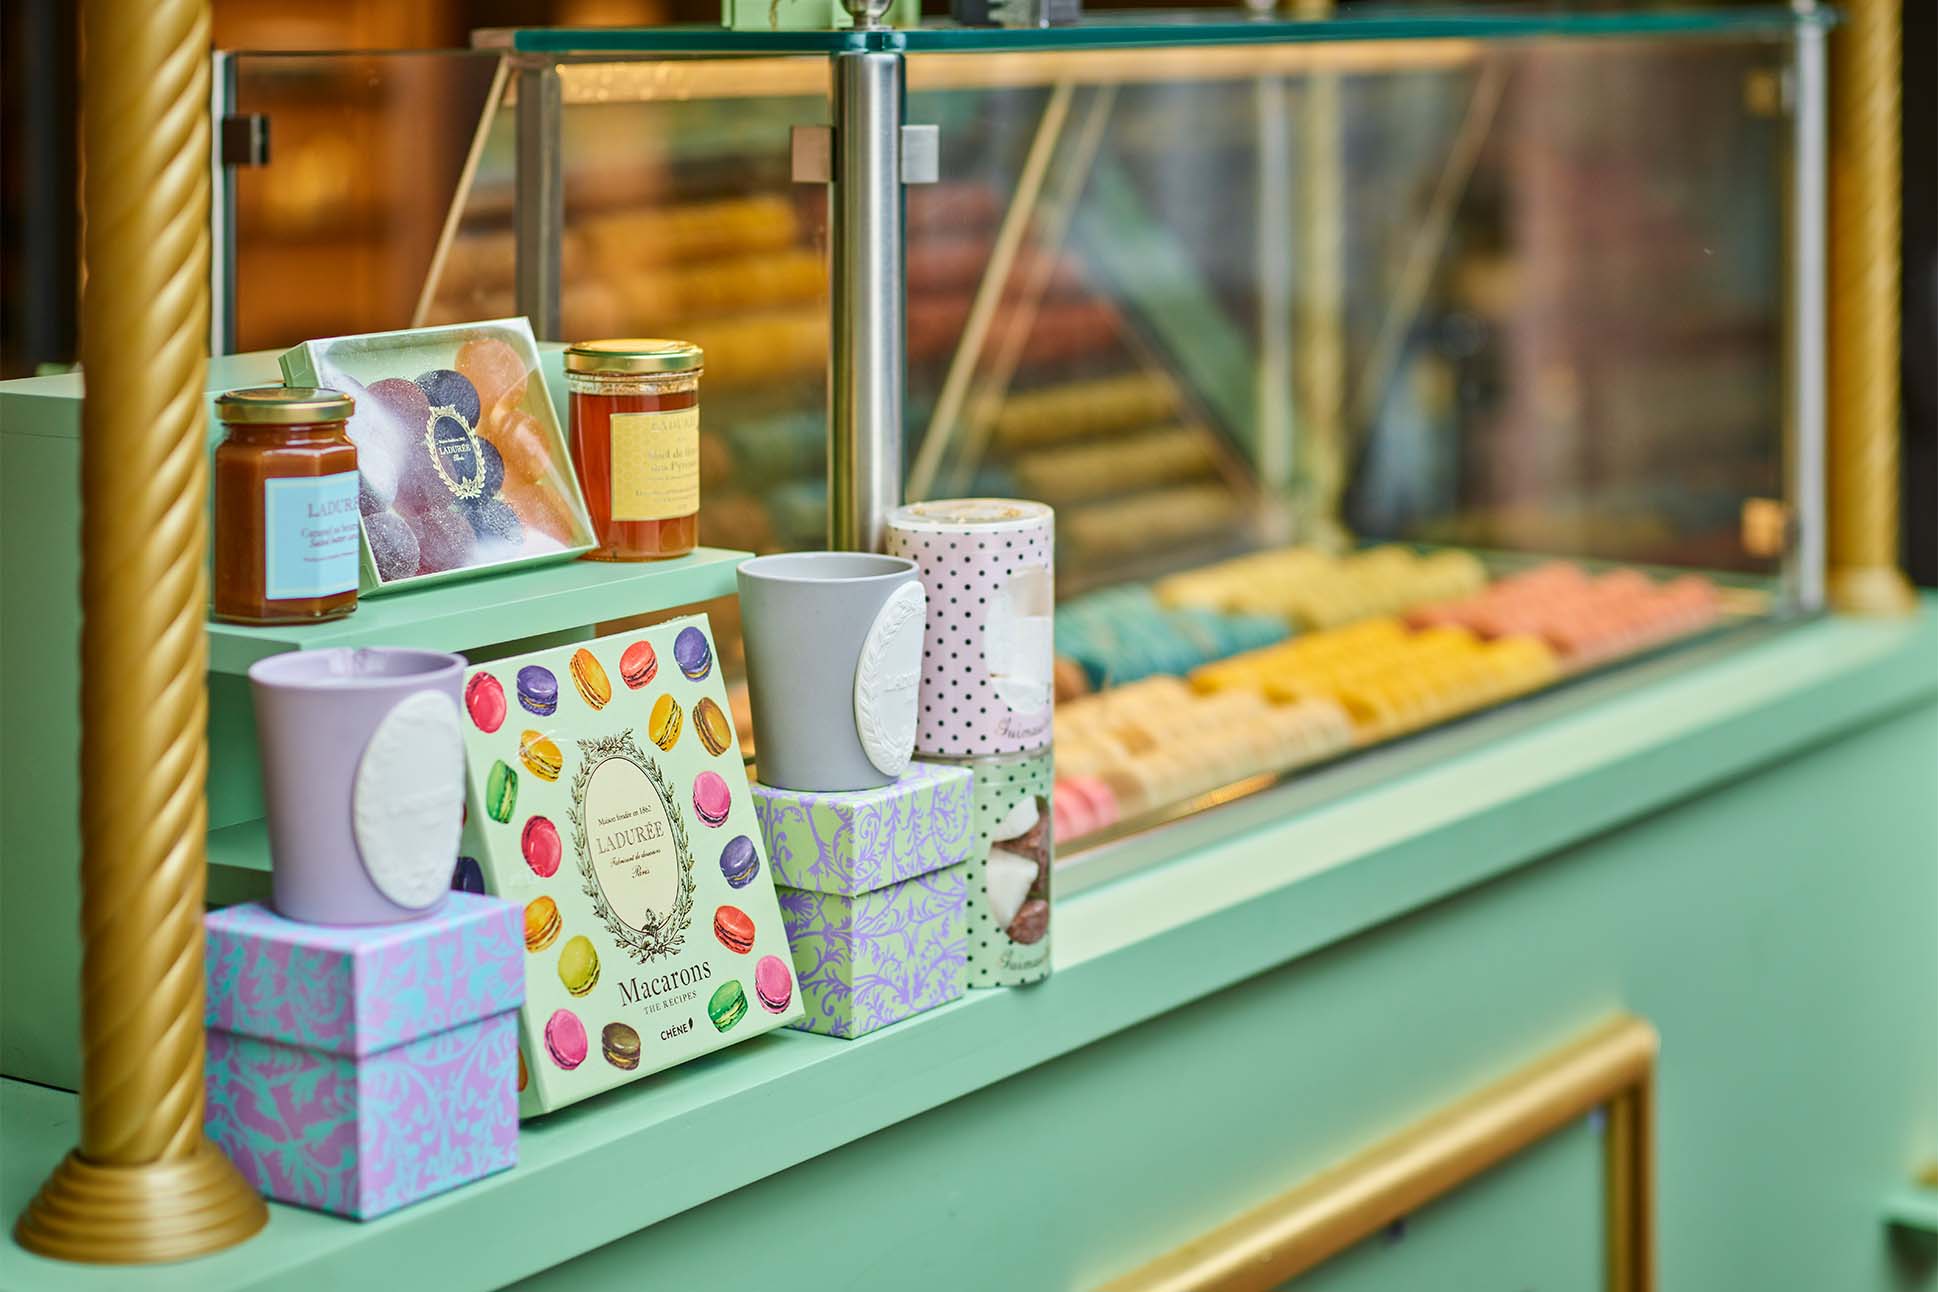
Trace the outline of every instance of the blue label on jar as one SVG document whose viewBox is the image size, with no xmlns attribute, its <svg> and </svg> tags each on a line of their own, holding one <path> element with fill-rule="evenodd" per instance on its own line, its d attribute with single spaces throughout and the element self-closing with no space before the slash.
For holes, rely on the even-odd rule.
<svg viewBox="0 0 1938 1292">
<path fill-rule="evenodd" d="M 355 589 L 358 583 L 360 524 L 357 471 L 353 470 L 324 476 L 273 478 L 264 481 L 265 535 L 265 595 L 268 600 L 307 599 L 338 594 Z"/>
</svg>

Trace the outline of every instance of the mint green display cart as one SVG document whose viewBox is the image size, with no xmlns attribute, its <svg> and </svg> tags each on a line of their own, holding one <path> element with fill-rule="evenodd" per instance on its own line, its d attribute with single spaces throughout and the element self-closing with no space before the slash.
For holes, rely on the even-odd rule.
<svg viewBox="0 0 1938 1292">
<path fill-rule="evenodd" d="M 1106 588 L 1259 546 L 1335 535 L 1482 550 L 1501 569 L 1549 556 L 1713 577 L 1729 609 L 1715 633 L 1407 740 L 1138 820 L 1061 861 L 1054 976 L 1039 988 L 983 992 L 853 1042 L 782 1032 L 525 1125 L 517 1168 L 364 1225 L 279 1206 L 263 1234 L 216 1257 L 132 1271 L 64 1266 L 0 1246 L 0 1288 L 1105 1287 L 1510 1288 L 1896 1288 L 1938 1286 L 1938 1193 L 1915 1183 L 1938 1149 L 1938 795 L 1938 603 L 1893 623 L 1823 616 L 1824 12 L 1748 9 L 1122 21 L 1051 31 L 511 31 L 449 57 L 497 68 L 413 319 L 473 308 L 500 290 L 552 341 L 589 321 L 714 329 L 707 414 L 735 455 L 716 491 L 768 546 L 816 529 L 860 546 L 901 494 L 1073 486 L 1063 586 Z M 0 1204 L 13 1217 L 76 1137 L 78 691 L 78 599 L 78 376 L 0 384 L 0 638 L 7 793 L 0 800 Z M 420 645 L 492 657 L 732 594 L 739 543 L 644 567 L 570 563 L 381 597 L 341 622 L 298 630 L 210 628 L 210 898 L 224 904 L 264 893 L 268 865 L 243 672 L 265 654 L 333 645 Z M 1187 478 L 1059 481 L 1000 412 L 1018 394 L 1132 374 L 1169 382 L 1165 422 L 1124 431 L 1192 445 Z M 712 279 L 637 248 L 699 245 L 732 220 L 775 233 L 751 264 Z M 1223 519 L 1158 551 L 1128 548 L 1098 516 L 1180 516 L 1196 498 Z M 627 225 L 673 199 L 584 187 L 616 155 L 714 220 Z M 222 55 L 228 110 L 324 58 Z M 932 253 L 930 207 L 987 220 L 987 255 Z M 217 350 L 249 308 L 233 255 L 216 257 Z M 217 357 L 209 391 L 276 379 L 267 351 Z M 834 377 L 783 368 L 815 316 Z M 791 272 L 825 252 L 833 285 L 775 302 Z M 227 245 L 261 235 L 227 174 Z M 1588 235 L 1567 194 L 1595 188 L 1611 218 Z M 516 250 L 502 283 L 471 252 L 498 239 Z M 1638 133 L 1625 137 L 1585 86 L 1628 103 Z M 1680 283 L 1675 302 L 1622 284 Z"/>
</svg>

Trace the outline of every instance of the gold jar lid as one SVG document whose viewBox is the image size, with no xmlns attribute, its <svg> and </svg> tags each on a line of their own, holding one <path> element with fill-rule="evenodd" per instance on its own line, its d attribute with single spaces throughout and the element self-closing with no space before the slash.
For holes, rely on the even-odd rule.
<svg viewBox="0 0 1938 1292">
<path fill-rule="evenodd" d="M 703 366 L 703 353 L 700 347 L 686 341 L 649 338 L 623 338 L 580 342 L 568 347 L 564 354 L 565 372 L 637 375 L 698 372 Z"/>
<path fill-rule="evenodd" d="M 355 409 L 352 396 L 331 389 L 306 387 L 266 386 L 231 390 L 216 399 L 217 416 L 225 423 L 252 425 L 298 425 L 346 421 Z"/>
</svg>

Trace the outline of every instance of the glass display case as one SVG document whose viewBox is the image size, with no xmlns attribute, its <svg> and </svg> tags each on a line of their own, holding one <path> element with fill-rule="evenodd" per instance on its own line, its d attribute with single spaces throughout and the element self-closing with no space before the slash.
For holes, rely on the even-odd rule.
<svg viewBox="0 0 1938 1292">
<path fill-rule="evenodd" d="M 1822 565 L 1823 16 L 1755 8 L 1611 14 L 1370 12 L 1306 22 L 1216 15 L 1094 18 L 1073 29 L 734 33 L 699 29 L 486 32 L 468 53 L 382 58 L 334 92 L 369 98 L 393 172 L 382 198 L 409 228 L 348 279 L 390 284 L 353 317 L 274 300 L 253 268 L 280 177 L 235 173 L 231 335 L 267 347 L 333 332 L 523 315 L 554 340 L 633 334 L 688 338 L 707 351 L 701 542 L 756 552 L 863 542 L 888 501 L 983 494 L 1041 499 L 1057 508 L 1059 833 L 1078 869 L 1122 838 L 1264 789 L 1288 806 L 1312 768 L 1629 663 L 1818 609 Z M 229 55 L 231 113 L 256 111 L 336 57 Z M 406 86 L 432 81 L 440 114 L 415 120 Z M 276 156 L 305 142 L 275 119 Z"/>
</svg>

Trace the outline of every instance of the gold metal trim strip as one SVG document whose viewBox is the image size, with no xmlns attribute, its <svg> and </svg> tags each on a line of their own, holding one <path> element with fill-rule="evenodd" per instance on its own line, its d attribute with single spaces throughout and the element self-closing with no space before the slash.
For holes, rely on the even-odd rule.
<svg viewBox="0 0 1938 1292">
<path fill-rule="evenodd" d="M 1461 67 L 1479 60 L 1481 45 L 1468 39 L 1425 40 L 996 54 L 920 53 L 908 58 L 908 87 L 911 92 L 976 88 L 1118 85 L 1191 80 L 1231 80 L 1319 71 L 1342 73 L 1385 73 Z M 642 56 L 632 60 L 566 61 L 559 65 L 563 101 L 567 106 L 762 97 L 820 97 L 826 94 L 826 58 L 812 55 L 710 59 Z"/>
<path fill-rule="evenodd" d="M 1623 1013 L 1491 1086 L 1481 1089 L 1131 1273 L 1104 1284 L 1100 1292 L 1233 1292 L 1278 1287 L 1463 1184 L 1597 1107 L 1609 1106 L 1605 1135 L 1609 1292 L 1654 1292 L 1653 1157 L 1653 1069 L 1658 1046 L 1656 1032 L 1645 1020 Z"/>
</svg>

